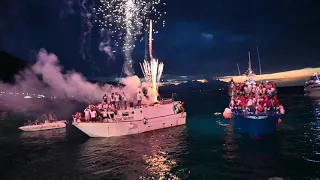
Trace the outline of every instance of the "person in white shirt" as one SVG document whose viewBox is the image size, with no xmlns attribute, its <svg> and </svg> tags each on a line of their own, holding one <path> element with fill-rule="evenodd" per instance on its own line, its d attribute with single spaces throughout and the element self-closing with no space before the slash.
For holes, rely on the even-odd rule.
<svg viewBox="0 0 320 180">
<path fill-rule="evenodd" d="M 253 112 L 254 110 L 253 103 L 253 99 L 251 98 L 249 98 L 247 102 L 247 107 L 248 111 Z"/>
<path fill-rule="evenodd" d="M 124 91 L 122 95 L 121 98 L 122 96 L 122 101 L 124 109 L 127 109 L 127 98 L 125 93 Z"/>
<path fill-rule="evenodd" d="M 95 110 L 91 110 L 93 111 L 90 111 L 90 115 L 91 119 L 92 122 L 96 122 L 97 120 L 97 112 Z"/>
<path fill-rule="evenodd" d="M 140 90 L 139 93 L 137 95 L 138 106 L 141 106 L 142 96 Z"/>
<path fill-rule="evenodd" d="M 120 108 L 120 104 L 119 101 L 120 103 L 120 98 L 118 92 L 116 92 L 114 98 L 115 96 L 115 105 L 116 109 L 119 109 Z"/>
<path fill-rule="evenodd" d="M 85 116 L 85 120 L 86 122 L 90 121 L 90 109 L 87 107 L 84 111 Z"/>
</svg>

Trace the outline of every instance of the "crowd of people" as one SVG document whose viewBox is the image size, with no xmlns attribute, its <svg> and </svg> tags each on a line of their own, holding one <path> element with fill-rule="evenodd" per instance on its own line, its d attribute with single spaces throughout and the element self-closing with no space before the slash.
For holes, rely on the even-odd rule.
<svg viewBox="0 0 320 180">
<path fill-rule="evenodd" d="M 74 115 L 72 115 L 74 122 L 94 122 L 98 121 L 103 122 L 109 122 L 114 120 L 114 117 L 109 117 L 115 115 L 108 112 L 112 112 L 116 113 L 117 111 L 122 109 L 125 110 L 129 108 L 133 108 L 135 104 L 134 103 L 133 101 L 128 102 L 128 100 L 125 92 L 120 93 L 118 92 L 114 92 L 116 93 L 111 93 L 111 95 L 110 96 L 104 95 L 101 102 L 95 106 L 92 102 L 88 107 L 85 108 L 84 113 L 84 117 L 81 112 L 78 112 Z M 141 107 L 142 98 L 143 94 L 139 91 L 136 96 L 136 106 Z"/>
<path fill-rule="evenodd" d="M 28 125 L 40 125 L 44 123 L 46 122 L 44 121 L 48 121 L 50 123 L 54 122 L 58 120 L 55 114 L 51 114 L 49 113 L 47 117 L 47 114 L 43 114 L 42 113 L 41 118 L 36 119 L 34 122 L 30 120 L 28 120 Z"/>
<path fill-rule="evenodd" d="M 231 80 L 230 83 L 231 83 L 230 88 L 232 89 L 231 94 L 231 101 L 229 107 L 234 112 L 256 113 L 254 114 L 265 113 L 273 113 L 284 114 L 284 108 L 277 97 L 276 84 L 272 82 L 269 82 L 257 84 L 253 81 L 246 81 L 242 83 L 236 83 Z"/>
</svg>

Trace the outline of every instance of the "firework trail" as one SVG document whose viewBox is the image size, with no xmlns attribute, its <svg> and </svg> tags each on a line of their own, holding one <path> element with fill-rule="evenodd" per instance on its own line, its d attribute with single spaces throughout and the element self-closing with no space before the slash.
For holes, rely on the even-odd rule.
<svg viewBox="0 0 320 180">
<path fill-rule="evenodd" d="M 152 39 L 153 41 L 152 36 L 152 20 L 150 20 L 150 23 L 149 28 L 150 26 L 149 33 L 150 31 L 149 36 L 149 48 L 150 58 L 152 59 L 153 58 L 152 53 Z"/>
<path fill-rule="evenodd" d="M 90 54 L 91 38 L 91 34 L 93 26 L 92 22 L 91 22 L 93 17 L 92 16 L 93 14 L 89 12 L 86 6 L 87 5 L 87 1 L 85 0 L 79 0 L 79 4 L 81 12 L 82 20 L 83 18 L 82 27 L 82 39 L 81 43 L 80 52 L 82 56 L 82 59 L 86 60 L 91 58 Z"/>
<path fill-rule="evenodd" d="M 150 88 L 150 92 L 149 93 L 151 97 L 149 98 L 154 102 L 158 101 L 157 100 L 158 94 L 158 87 L 160 83 L 160 79 L 162 75 L 164 65 L 163 63 L 158 61 L 157 59 L 153 58 L 152 53 L 152 31 L 153 33 L 152 26 L 152 21 L 150 20 L 149 40 L 149 51 L 151 60 L 148 62 L 146 58 L 143 63 L 142 65 L 140 62 L 140 66 L 142 71 L 145 78 L 145 82 L 147 83 L 149 88 Z"/>
</svg>

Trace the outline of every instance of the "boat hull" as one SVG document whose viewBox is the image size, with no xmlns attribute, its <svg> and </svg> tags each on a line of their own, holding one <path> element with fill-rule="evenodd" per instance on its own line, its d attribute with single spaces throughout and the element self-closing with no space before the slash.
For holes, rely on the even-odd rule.
<svg viewBox="0 0 320 180">
<path fill-rule="evenodd" d="M 141 133 L 161 129 L 184 125 L 186 124 L 186 112 L 182 113 L 164 116 L 153 118 L 129 121 L 115 122 L 94 122 L 96 123 L 88 122 L 74 123 L 72 124 L 81 131 L 86 134 L 90 137 L 108 137 L 121 136 Z"/>
<path fill-rule="evenodd" d="M 66 126 L 66 125 L 65 121 L 57 121 L 59 122 L 48 123 L 40 125 L 30 125 L 19 127 L 20 130 L 28 132 L 41 131 L 55 129 L 65 128 Z"/>
<path fill-rule="evenodd" d="M 273 133 L 277 131 L 277 126 L 280 115 L 258 115 L 252 114 L 248 115 L 238 114 L 233 114 L 232 123 L 232 127 L 236 130 L 242 133 L 248 133 L 251 137 L 256 138 L 261 138 L 265 136 Z"/>
<path fill-rule="evenodd" d="M 311 91 L 305 91 L 305 96 L 312 97 L 319 97 L 320 99 L 320 87 L 319 89 Z"/>
</svg>

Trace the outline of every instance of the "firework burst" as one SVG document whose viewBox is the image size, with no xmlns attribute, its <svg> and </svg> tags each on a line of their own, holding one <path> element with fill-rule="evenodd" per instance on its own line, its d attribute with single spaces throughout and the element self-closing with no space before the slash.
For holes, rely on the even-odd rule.
<svg viewBox="0 0 320 180">
<path fill-rule="evenodd" d="M 102 18 L 96 20 L 96 21 L 101 29 L 107 29 L 111 36 L 112 41 L 114 46 L 122 48 L 125 56 L 125 64 L 124 68 L 125 72 L 129 76 L 133 74 L 132 67 L 132 61 L 131 54 L 135 46 L 134 43 L 138 38 L 148 27 L 147 23 L 151 17 L 154 21 L 156 23 L 162 20 L 163 14 L 158 11 L 156 7 L 165 6 L 166 4 L 161 2 L 161 0 L 100 0 L 101 5 L 96 11 L 96 15 Z M 163 26 L 165 25 L 164 19 L 162 22 Z"/>
<path fill-rule="evenodd" d="M 150 99 L 152 99 L 155 103 L 157 100 L 158 92 L 158 88 L 160 81 L 161 76 L 163 71 L 164 64 L 156 59 L 152 58 L 150 61 L 144 60 L 143 64 L 140 64 L 143 74 L 145 78 L 145 81 L 151 89 L 152 92 L 149 92 L 150 96 L 151 95 Z"/>
<path fill-rule="evenodd" d="M 143 64 L 140 63 L 141 68 L 144 76 L 145 77 L 145 81 L 151 89 L 151 92 L 149 92 L 150 98 L 152 100 L 155 102 L 157 101 L 158 93 L 158 88 L 160 83 L 160 79 L 162 75 L 164 65 L 163 62 L 159 62 L 157 59 L 153 58 L 152 53 L 152 22 L 150 19 L 150 23 L 149 42 L 149 51 L 151 60 L 150 61 L 144 60 Z"/>
</svg>

